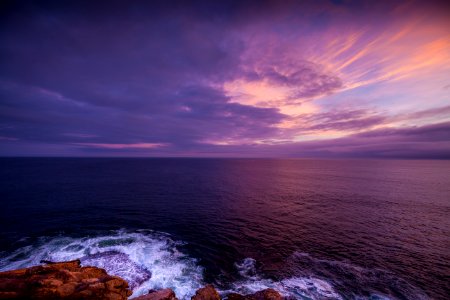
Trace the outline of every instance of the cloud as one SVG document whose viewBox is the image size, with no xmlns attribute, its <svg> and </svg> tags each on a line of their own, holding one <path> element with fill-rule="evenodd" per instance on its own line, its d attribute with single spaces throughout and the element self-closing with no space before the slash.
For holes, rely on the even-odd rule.
<svg viewBox="0 0 450 300">
<path fill-rule="evenodd" d="M 76 155 L 99 156 L 170 156 L 235 157 L 314 157 L 345 158 L 386 158 L 419 159 L 450 159 L 450 121 L 431 125 L 410 127 L 401 129 L 391 128 L 377 129 L 340 138 L 300 142 L 286 142 L 275 144 L 259 144 L 255 143 L 239 144 L 222 144 L 198 143 L 184 146 L 180 148 L 175 145 L 154 146 L 153 144 L 149 147 L 132 144 L 106 144 L 94 145 L 84 144 L 80 145 L 68 144 L 54 144 L 41 142 L 35 143 L 19 140 L 6 140 L 0 150 L 0 155 L 42 155 L 46 156 L 51 155 L 71 156 Z"/>
<path fill-rule="evenodd" d="M 0 13 L 0 141 L 4 154 L 21 153 L 91 155 L 114 154 L 145 155 L 206 155 L 215 151 L 237 155 L 236 148 L 244 152 L 265 150 L 282 155 L 298 140 L 340 137 L 391 125 L 396 122 L 402 126 L 411 126 L 415 122 L 434 123 L 446 120 L 445 96 L 431 94 L 428 84 L 420 84 L 427 92 L 426 97 L 416 99 L 409 91 L 415 86 L 407 82 L 399 93 L 382 104 L 371 89 L 363 98 L 374 103 L 369 105 L 355 101 L 348 105 L 338 104 L 349 90 L 396 78 L 428 78 L 441 88 L 447 84 L 448 41 L 446 28 L 439 14 L 435 21 L 425 24 L 420 12 L 429 17 L 430 9 L 426 4 L 422 11 L 412 6 L 385 2 L 374 4 L 367 2 L 336 5 L 328 1 L 307 2 L 295 1 L 228 1 L 160 2 L 146 1 L 95 3 L 87 1 L 28 1 L 22 2 L 6 1 Z M 351 140 L 365 142 L 366 137 L 350 136 Z M 411 101 L 424 102 L 410 108 Z M 337 148 L 342 140 L 332 140 Z M 314 147 L 312 142 L 301 147 Z M 401 114 L 398 106 L 408 113 Z M 396 99 L 403 104 L 395 106 Z"/>
<path fill-rule="evenodd" d="M 392 128 L 378 129 L 360 133 L 339 139 L 307 142 L 294 145 L 290 147 L 297 147 L 298 150 L 291 149 L 291 155 L 297 155 L 302 156 L 306 155 L 321 156 L 348 157 L 367 157 L 390 158 L 429 158 L 446 159 L 450 158 L 450 122 L 424 126 L 404 128 L 400 129 Z"/>
<path fill-rule="evenodd" d="M 308 131 L 322 131 L 326 130 L 349 131 L 367 130 L 377 125 L 383 124 L 386 118 L 386 117 L 372 111 L 363 109 L 337 109 L 326 112 L 312 114 L 300 115 L 297 117 L 302 123 L 297 129 Z"/>
<path fill-rule="evenodd" d="M 259 65 L 252 70 L 245 73 L 244 74 L 245 79 L 251 82 L 256 81 L 262 81 L 277 86 L 288 87 L 289 91 L 287 95 L 286 101 L 299 99 L 300 98 L 309 98 L 320 95 L 324 95 L 332 92 L 341 87 L 342 87 L 342 81 L 336 76 L 332 74 L 328 74 L 324 71 L 316 64 L 306 61 L 301 61 L 286 63 L 281 62 L 277 64 L 276 59 L 272 59 L 270 65 Z"/>
<path fill-rule="evenodd" d="M 167 144 L 157 143 L 137 143 L 127 144 L 97 143 L 73 143 L 73 145 L 85 147 L 101 148 L 108 149 L 151 149 L 163 147 L 167 146 Z"/>
<path fill-rule="evenodd" d="M 193 86 L 179 90 L 167 100 L 172 102 L 163 107 L 157 105 L 155 109 L 164 112 L 149 113 L 144 110 L 140 112 L 119 109 L 115 107 L 106 107 L 84 103 L 80 106 L 78 101 L 61 101 L 59 94 L 47 92 L 42 94 L 39 88 L 16 85 L 4 85 L 0 87 L 0 95 L 2 99 L 0 114 L 0 131 L 4 137 L 12 137 L 39 142 L 79 143 L 83 140 L 89 139 L 88 143 L 103 144 L 137 144 L 141 143 L 172 144 L 177 144 L 181 147 L 204 140 L 220 140 L 224 139 L 245 140 L 264 138 L 276 134 L 278 128 L 272 127 L 285 117 L 274 109 L 252 107 L 228 102 L 226 97 L 218 90 L 209 87 Z M 190 107 L 187 111 L 182 107 Z"/>
<path fill-rule="evenodd" d="M 205 145 L 203 155 L 208 156 L 224 156 L 222 155 L 249 157 L 255 156 L 262 157 L 319 157 L 342 158 L 381 158 L 434 159 L 450 159 L 450 122 L 429 125 L 405 128 L 401 129 L 389 128 L 373 130 L 340 138 L 332 139 L 268 145 L 219 146 L 213 147 Z"/>
<path fill-rule="evenodd" d="M 427 119 L 432 118 L 430 119 L 443 118 L 449 118 L 450 114 L 450 104 L 449 106 L 445 106 L 417 111 L 408 113 L 400 114 L 391 118 L 391 121 L 399 121 L 410 120 L 423 119 Z"/>
</svg>

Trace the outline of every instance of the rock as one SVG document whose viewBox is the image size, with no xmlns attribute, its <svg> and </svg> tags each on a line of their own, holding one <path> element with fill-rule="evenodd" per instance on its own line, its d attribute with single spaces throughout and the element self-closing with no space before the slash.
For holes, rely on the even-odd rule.
<svg viewBox="0 0 450 300">
<path fill-rule="evenodd" d="M 283 298 L 278 292 L 273 289 L 269 288 L 269 289 L 262 290 L 257 292 L 253 294 L 243 295 L 245 296 L 235 293 L 231 293 L 227 295 L 227 299 L 230 300 L 282 300 Z"/>
<path fill-rule="evenodd" d="M 244 300 L 245 298 L 245 296 L 235 293 L 231 293 L 227 295 L 227 299 L 230 300 Z"/>
<path fill-rule="evenodd" d="M 75 261 L 62 262 L 58 263 L 43 261 L 45 265 L 4 272 L 0 272 L 0 299 L 67 299 L 74 300 L 78 299 L 121 300 L 127 299 L 132 293 L 127 282 L 118 276 L 111 276 L 103 269 L 95 267 L 81 267 L 80 259 Z M 283 300 L 283 297 L 276 291 L 272 289 L 266 289 L 255 293 L 247 295 L 242 295 L 235 293 L 228 294 L 227 300 Z M 172 289 L 163 289 L 161 290 L 150 290 L 148 294 L 135 298 L 137 300 L 178 300 Z M 216 289 L 211 285 L 207 285 L 197 290 L 190 300 L 222 300 Z"/>
<path fill-rule="evenodd" d="M 77 284 L 74 282 L 70 282 L 65 284 L 64 284 L 60 286 L 57 288 L 57 292 L 63 297 L 67 297 L 75 292 L 75 291 Z"/>
<path fill-rule="evenodd" d="M 154 291 L 156 290 L 151 290 L 150 289 L 149 294 L 134 298 L 134 300 L 178 300 L 173 290 L 171 289 L 161 289 L 163 290 Z"/>
<path fill-rule="evenodd" d="M 251 295 L 250 294 L 250 299 L 253 300 L 282 300 L 283 297 L 276 291 L 274 289 L 270 289 L 270 288 L 255 293 Z"/>
<path fill-rule="evenodd" d="M 0 299 L 97 299 L 120 300 L 127 299 L 131 292 L 126 281 L 116 276 L 109 276 L 105 270 L 94 267 L 82 267 L 79 260 L 57 263 L 44 261 L 46 265 L 4 272 L 0 272 Z M 163 299 L 166 300 L 175 300 L 173 299 Z"/>
<path fill-rule="evenodd" d="M 94 265 L 100 267 L 109 266 L 108 271 L 113 273 L 119 276 L 127 281 L 131 289 L 133 289 L 139 286 L 144 282 L 151 278 L 151 272 L 145 268 L 139 265 L 132 261 L 128 255 L 115 251 L 107 251 L 94 254 L 90 254 L 80 258 L 83 265 Z M 111 267 L 110 261 L 114 261 L 114 267 Z"/>
<path fill-rule="evenodd" d="M 197 290 L 195 295 L 192 298 L 191 296 L 191 300 L 221 300 L 221 298 L 217 291 L 216 290 L 212 285 L 208 285 L 198 290 Z"/>
</svg>

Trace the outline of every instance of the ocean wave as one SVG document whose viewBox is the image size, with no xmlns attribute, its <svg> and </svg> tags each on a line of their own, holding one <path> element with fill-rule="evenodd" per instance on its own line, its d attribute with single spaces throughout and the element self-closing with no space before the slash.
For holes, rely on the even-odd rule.
<svg viewBox="0 0 450 300">
<path fill-rule="evenodd" d="M 203 269 L 195 258 L 190 257 L 179 250 L 184 243 L 172 239 L 169 234 L 147 230 L 131 232 L 124 230 L 118 230 L 95 236 L 79 238 L 61 236 L 40 238 L 36 243 L 22 247 L 11 253 L 0 255 L 0 271 L 23 268 L 40 264 L 40 260 L 61 261 L 80 259 L 83 266 L 96 266 L 104 269 L 110 274 L 119 276 L 127 281 L 133 291 L 133 298 L 145 294 L 151 289 L 172 288 L 180 300 L 190 299 L 197 289 L 204 286 Z M 359 300 L 430 299 L 422 291 L 388 272 L 376 269 L 366 269 L 349 263 L 315 258 L 307 253 L 295 252 L 286 261 L 286 269 L 291 276 L 277 280 L 265 276 L 257 267 L 257 261 L 252 258 L 246 258 L 234 264 L 238 275 L 236 280 L 229 282 L 218 282 L 219 292 L 223 297 L 232 292 L 250 294 L 268 288 L 275 289 L 288 299 L 315 300 L 332 300 L 352 299 Z"/>
<path fill-rule="evenodd" d="M 235 266 L 242 279 L 232 283 L 229 289 L 219 291 L 223 294 L 226 294 L 230 292 L 237 292 L 243 294 L 249 294 L 254 293 L 263 289 L 272 288 L 278 291 L 285 297 L 289 298 L 307 300 L 307 299 L 336 300 L 344 299 L 336 291 L 330 283 L 322 279 L 311 277 L 292 277 L 277 281 L 264 277 L 258 273 L 256 266 L 256 260 L 252 258 L 247 258 L 235 264 Z"/>
<path fill-rule="evenodd" d="M 303 252 L 295 252 L 287 259 L 286 266 L 289 272 L 302 276 L 313 276 L 321 278 L 326 278 L 331 281 L 336 290 L 346 298 L 358 300 L 388 300 L 403 299 L 426 300 L 431 299 L 422 290 L 406 281 L 397 275 L 389 271 L 377 268 L 365 268 L 346 261 L 340 261 L 318 258 Z"/>
<path fill-rule="evenodd" d="M 178 247 L 183 243 L 172 240 L 169 235 L 151 231 L 128 232 L 121 230 L 94 237 L 76 238 L 62 236 L 41 238 L 36 245 L 23 247 L 6 256 L 2 257 L 0 264 L 0 271 L 29 267 L 40 264 L 40 260 L 61 261 L 80 259 L 83 266 L 89 265 L 104 268 L 108 273 L 119 276 L 127 280 L 133 291 L 133 297 L 145 294 L 151 289 L 172 288 L 180 299 L 189 299 L 197 289 L 203 286 L 203 269 L 198 265 L 196 260 L 179 251 Z"/>
<path fill-rule="evenodd" d="M 285 267 L 290 273 L 296 275 L 276 280 L 265 277 L 258 272 L 256 259 L 248 258 L 234 264 L 241 279 L 230 284 L 228 288 L 221 291 L 222 295 L 231 292 L 237 292 L 243 294 L 250 294 L 266 288 L 272 288 L 278 291 L 288 299 L 296 299 L 309 300 L 313 299 L 330 300 L 352 299 L 357 300 L 392 300 L 403 299 L 426 300 L 430 299 L 423 291 L 407 282 L 390 272 L 378 269 L 367 269 L 347 262 L 321 259 L 316 258 L 307 253 L 299 252 L 294 252 L 292 256 L 287 259 Z"/>
</svg>

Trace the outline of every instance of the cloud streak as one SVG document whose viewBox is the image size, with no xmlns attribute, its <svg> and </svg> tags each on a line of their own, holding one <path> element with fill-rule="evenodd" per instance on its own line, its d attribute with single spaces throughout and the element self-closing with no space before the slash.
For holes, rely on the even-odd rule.
<svg viewBox="0 0 450 300">
<path fill-rule="evenodd" d="M 0 20 L 0 142 L 2 155 L 126 155 L 199 156 L 220 154 L 226 156 L 250 155 L 288 156 L 297 154 L 287 151 L 299 143 L 309 151 L 300 151 L 298 155 L 335 155 L 346 141 L 353 145 L 352 155 L 383 156 L 367 149 L 377 138 L 362 135 L 381 131 L 403 133 L 390 136 L 389 144 L 400 143 L 410 128 L 425 128 L 450 121 L 448 87 L 450 75 L 450 27 L 445 6 L 438 2 L 413 2 L 404 3 L 358 1 L 349 3 L 284 1 L 225 1 L 218 3 L 206 1 L 183 2 L 111 1 L 108 5 L 83 1 L 23 1 L 4 1 Z M 433 145 L 411 142 L 418 156 L 427 153 L 434 158 Z M 446 147 L 444 140 L 435 145 Z"/>
</svg>

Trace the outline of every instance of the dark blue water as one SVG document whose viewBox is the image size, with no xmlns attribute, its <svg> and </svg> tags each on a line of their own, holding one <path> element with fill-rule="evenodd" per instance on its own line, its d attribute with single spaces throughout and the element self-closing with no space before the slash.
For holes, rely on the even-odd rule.
<svg viewBox="0 0 450 300">
<path fill-rule="evenodd" d="M 214 283 L 224 295 L 229 290 L 248 292 L 267 287 L 274 287 L 286 295 L 301 299 L 449 299 L 450 289 L 450 161 L 337 160 L 267 159 L 142 159 L 2 158 L 0 162 L 1 236 L 0 270 L 4 270 L 37 264 L 41 259 L 60 260 L 81 258 L 83 264 L 97 265 L 125 278 L 131 283 L 136 297 L 150 288 L 173 287 L 181 298 L 189 298 L 195 289 L 205 283 Z"/>
</svg>

